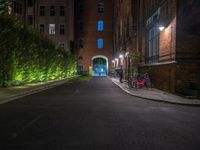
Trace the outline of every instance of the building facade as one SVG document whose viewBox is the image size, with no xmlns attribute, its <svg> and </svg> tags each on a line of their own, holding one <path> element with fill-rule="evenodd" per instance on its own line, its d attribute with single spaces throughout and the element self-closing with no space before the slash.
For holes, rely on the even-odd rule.
<svg viewBox="0 0 200 150">
<path fill-rule="evenodd" d="M 112 0 L 109 1 L 105 0 L 76 0 L 75 3 L 75 39 L 78 51 L 78 72 L 80 73 L 85 72 L 93 75 L 94 76 L 102 76 L 107 75 L 111 68 L 112 54 L 112 16 L 113 12 L 112 5 L 113 4 Z"/>
<path fill-rule="evenodd" d="M 149 1 L 143 0 L 116 0 L 115 8 L 115 12 L 121 12 L 121 14 L 115 16 L 119 25 L 115 25 L 115 29 L 113 34 L 121 34 L 121 39 L 126 32 L 122 29 L 126 21 L 123 21 L 123 15 L 128 16 L 127 14 L 132 15 L 133 19 L 132 18 L 131 37 L 131 42 L 129 50 L 125 47 L 123 48 L 123 43 L 127 40 L 120 40 L 116 38 L 114 43 L 115 51 L 122 51 L 123 57 L 126 57 L 126 52 L 131 53 L 138 53 L 142 56 L 139 63 L 134 66 L 132 56 L 128 66 L 133 65 L 129 74 L 131 76 L 135 66 L 139 68 L 139 72 L 142 73 L 149 72 L 153 87 L 173 93 L 177 93 L 186 95 L 199 97 L 200 73 L 200 50 L 198 42 L 199 41 L 200 29 L 198 28 L 200 21 L 197 19 L 200 15 L 200 2 L 197 0 L 153 0 Z M 130 6 L 126 6 L 127 1 L 132 2 L 132 9 L 129 13 Z M 127 65 L 123 68 L 127 71 Z M 121 48 L 117 45 L 122 45 Z M 115 60 L 112 61 L 116 64 Z M 123 7 L 126 7 L 125 11 Z"/>
<path fill-rule="evenodd" d="M 50 39 L 54 41 L 67 51 L 69 52 L 70 48 L 70 41 L 74 41 L 74 19 L 74 1 L 72 0 L 58 0 L 60 1 L 52 0 L 13 0 L 11 4 L 11 8 L 12 8 L 11 14 L 15 16 L 20 20 L 24 22 L 27 25 L 33 28 L 42 33 Z"/>
</svg>

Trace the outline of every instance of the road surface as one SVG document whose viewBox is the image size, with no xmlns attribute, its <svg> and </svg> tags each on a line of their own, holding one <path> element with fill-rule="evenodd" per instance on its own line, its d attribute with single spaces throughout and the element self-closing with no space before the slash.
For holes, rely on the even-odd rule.
<svg viewBox="0 0 200 150">
<path fill-rule="evenodd" d="M 131 96 L 125 93 L 114 84 L 106 77 L 96 77 L 89 81 L 72 81 L 58 87 L 35 94 L 22 98 L 6 104 L 0 105 L 0 150 L 200 150 L 200 107 L 185 106 L 151 101 Z"/>
</svg>

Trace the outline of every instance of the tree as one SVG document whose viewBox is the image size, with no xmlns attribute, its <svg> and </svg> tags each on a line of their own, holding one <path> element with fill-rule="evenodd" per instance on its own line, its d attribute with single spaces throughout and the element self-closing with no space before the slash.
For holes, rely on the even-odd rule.
<svg viewBox="0 0 200 150">
<path fill-rule="evenodd" d="M 7 13 L 8 11 L 8 4 L 9 4 L 8 0 L 0 0 L 0 15 L 3 15 Z"/>
</svg>

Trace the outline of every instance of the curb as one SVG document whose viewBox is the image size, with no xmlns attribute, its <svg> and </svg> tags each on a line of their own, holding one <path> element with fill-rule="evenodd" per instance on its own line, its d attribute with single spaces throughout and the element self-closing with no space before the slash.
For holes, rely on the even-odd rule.
<svg viewBox="0 0 200 150">
<path fill-rule="evenodd" d="M 72 77 L 59 81 L 56 82 L 48 85 L 46 85 L 33 89 L 21 92 L 18 94 L 14 94 L 5 98 L 4 99 L 0 101 L 0 105 L 6 103 L 13 101 L 20 98 L 25 97 L 29 95 L 30 95 L 44 91 L 48 89 L 50 89 L 58 86 L 68 82 L 69 80 L 74 78 L 77 76 L 73 76 L 75 77 Z"/>
<path fill-rule="evenodd" d="M 143 99 L 154 101 L 166 103 L 175 104 L 189 106 L 193 106 L 200 107 L 200 104 L 185 103 L 181 102 L 168 101 L 160 99 L 155 99 L 143 96 L 138 95 L 131 92 L 124 88 L 120 85 L 114 81 L 110 78 L 113 83 L 115 84 L 125 92 L 133 96 L 140 98 L 145 98 Z"/>
</svg>

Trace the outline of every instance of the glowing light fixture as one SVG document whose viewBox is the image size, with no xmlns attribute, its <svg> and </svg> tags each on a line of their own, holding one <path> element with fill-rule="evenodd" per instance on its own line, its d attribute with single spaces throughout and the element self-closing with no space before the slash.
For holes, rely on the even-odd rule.
<svg viewBox="0 0 200 150">
<path fill-rule="evenodd" d="M 157 28 L 161 31 L 162 31 L 166 28 L 164 26 L 160 26 Z"/>
<path fill-rule="evenodd" d="M 119 54 L 119 58 L 123 58 L 123 57 L 122 53 L 120 56 Z"/>
<path fill-rule="evenodd" d="M 126 52 L 125 55 L 126 58 L 129 54 L 129 52 Z"/>
</svg>

